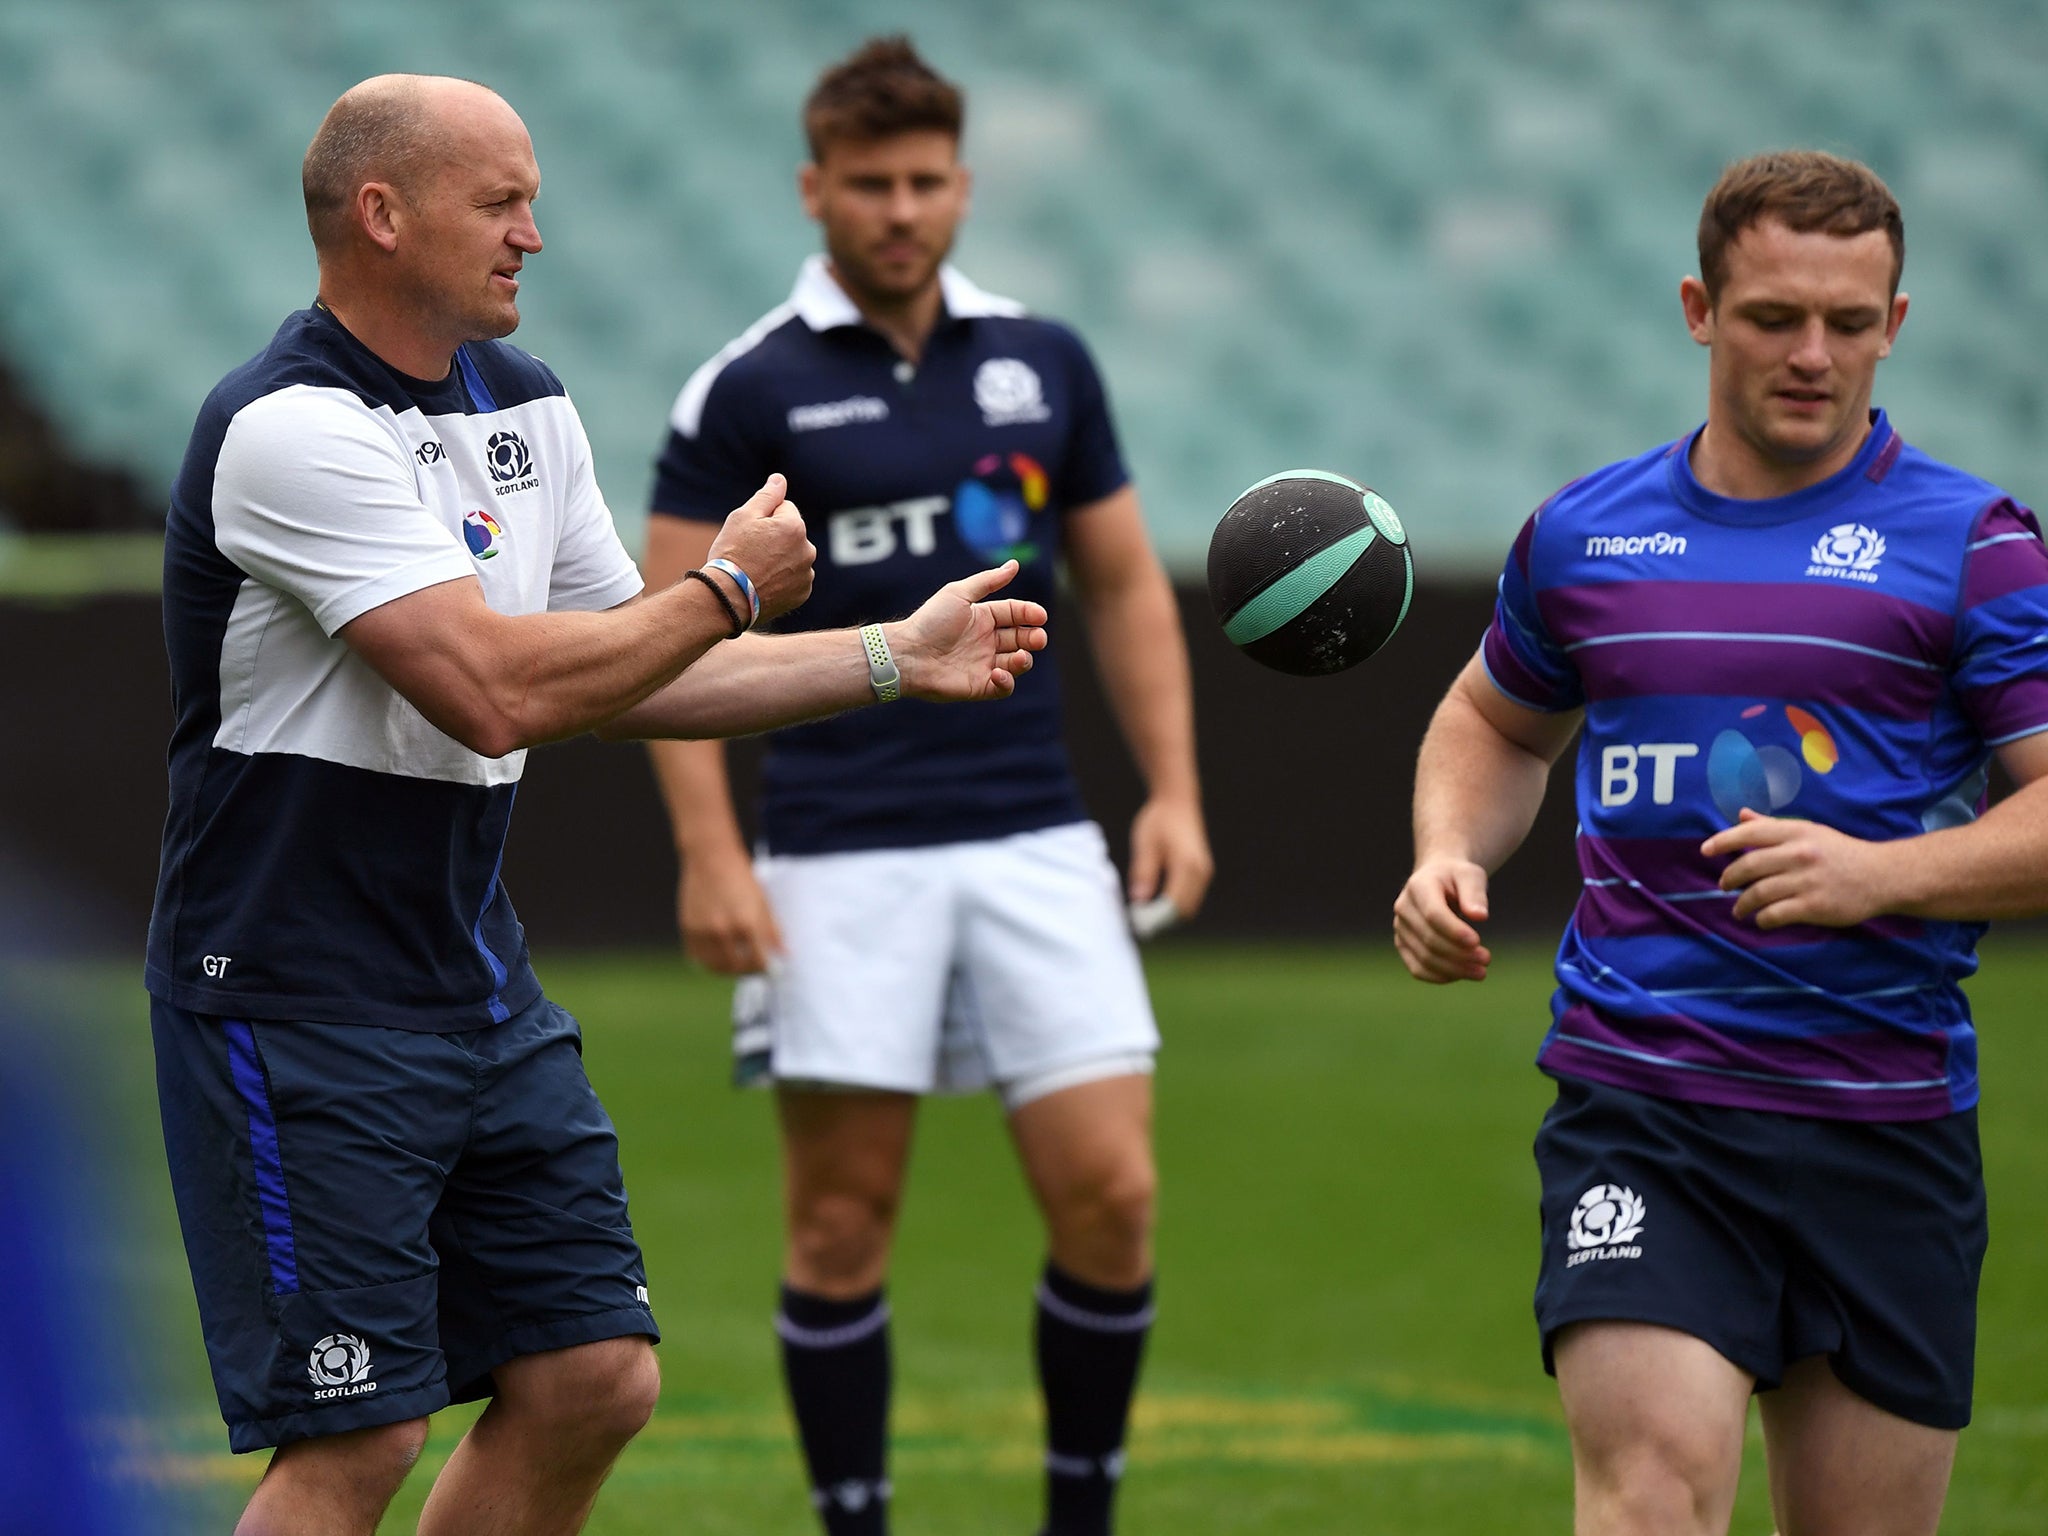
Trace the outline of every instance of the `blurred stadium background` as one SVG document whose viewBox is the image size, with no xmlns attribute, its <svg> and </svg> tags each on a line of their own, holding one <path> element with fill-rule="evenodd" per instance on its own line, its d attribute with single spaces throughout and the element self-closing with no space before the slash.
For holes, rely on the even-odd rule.
<svg viewBox="0 0 2048 1536">
<path fill-rule="evenodd" d="M 1543 1018 L 1539 945 L 1481 994 L 1451 998 L 1402 985 L 1377 940 L 1405 864 L 1408 761 L 1429 707 L 1478 637 L 1501 552 L 1527 510 L 1573 473 L 1686 431 L 1702 414 L 1703 359 L 1683 336 L 1675 299 L 1702 193 L 1725 161 L 1766 146 L 1818 144 L 1873 163 L 1906 205 L 1912 318 L 1878 391 L 1910 439 L 2041 502 L 2047 481 L 2048 8 L 2027 0 L 1120 0 L 999 7 L 865 0 L 498 0 L 0 0 L 0 949 L 10 986 L 91 1045 L 113 1164 L 139 1170 L 119 1271 L 163 1308 L 168 1408 L 124 1418 L 118 1443 L 211 1510 L 254 1470 L 221 1457 L 159 1167 L 135 979 L 155 856 L 168 709 L 154 592 L 163 504 L 198 400 L 313 292 L 296 167 L 321 112 L 346 85 L 387 68 L 460 73 L 500 88 L 532 127 L 547 185 L 520 337 L 569 381 L 627 543 L 635 546 L 667 403 L 695 363 L 780 299 L 813 239 L 793 196 L 797 104 L 820 67 L 875 31 L 903 29 L 968 90 L 977 202 L 957 260 L 982 283 L 1077 324 L 1100 355 L 1156 536 L 1186 590 L 1222 879 L 1210 914 L 1154 959 L 1173 1067 L 1161 1086 L 1170 1305 L 1130 1503 L 1132 1529 L 1560 1529 L 1569 1468 L 1525 1319 L 1533 1190 L 1525 1146 L 1545 1094 L 1526 1062 Z M 768 1137 L 759 1104 L 719 1090 L 719 989 L 668 960 L 669 846 L 639 754 L 576 743 L 535 757 L 507 870 L 546 977 L 592 1022 L 594 1074 L 615 1100 L 671 1327 L 668 1406 L 593 1529 L 790 1529 L 804 1518 L 762 1327 L 774 1246 Z M 984 1106 L 946 1106 L 932 1117 L 905 1260 L 904 1530 L 1024 1529 L 1032 1483 L 1021 1308 L 995 1309 L 1030 1264 L 1029 1222 Z M 1242 485 L 1295 463 L 1341 469 L 1381 488 L 1409 522 L 1423 581 L 1407 631 L 1360 673 L 1312 684 L 1257 673 L 1215 635 L 1197 586 L 1208 528 Z M 1952 1530 L 2048 1528 L 2048 1196 L 2038 1192 L 2048 1083 L 2037 1005 L 2048 967 L 2023 934 L 1993 954 L 1984 1007 L 1995 1231 L 1986 1295 L 1984 1413 L 1959 1470 Z M 1571 898 L 1570 815 L 1554 806 L 1500 891 L 1500 926 L 1532 937 L 1555 929 Z M 1136 796 L 1098 698 L 1075 668 L 1075 752 L 1098 813 L 1117 834 Z M 1247 949 L 1243 939 L 1314 936 L 1361 947 Z M 1752 1476 L 1739 1529 L 1769 1529 Z"/>
</svg>

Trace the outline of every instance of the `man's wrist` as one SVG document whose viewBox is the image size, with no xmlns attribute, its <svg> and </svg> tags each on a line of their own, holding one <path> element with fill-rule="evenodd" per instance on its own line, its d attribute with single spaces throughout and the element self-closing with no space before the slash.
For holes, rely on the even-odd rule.
<svg viewBox="0 0 2048 1536">
<path fill-rule="evenodd" d="M 1147 803 L 1169 808 L 1182 809 L 1200 814 L 1201 800 L 1198 778 L 1190 774 L 1158 778 L 1149 782 L 1147 788 Z"/>
<path fill-rule="evenodd" d="M 708 590 L 722 612 L 728 627 L 724 638 L 737 638 L 747 627 L 743 619 L 744 605 L 735 603 L 720 584 L 718 576 L 703 569 L 693 569 L 685 572 L 679 585 L 686 588 L 696 585 Z"/>
<path fill-rule="evenodd" d="M 894 702 L 905 696 L 906 686 L 892 640 L 887 631 L 891 626 L 869 624 L 861 627 L 859 635 L 868 672 L 868 681 L 876 703 Z"/>
<path fill-rule="evenodd" d="M 914 641 L 909 637 L 907 624 L 899 620 L 877 625 L 890 650 L 899 673 L 901 698 L 919 697 L 918 689 L 923 683 L 922 659 L 917 653 Z"/>
<path fill-rule="evenodd" d="M 708 559 L 701 568 L 709 579 L 717 583 L 722 594 L 727 594 L 740 620 L 742 632 L 755 626 L 759 621 L 758 591 L 735 563 L 722 558 Z"/>
<path fill-rule="evenodd" d="M 735 828 L 723 828 L 716 831 L 677 836 L 674 841 L 678 858 L 685 869 L 718 865 L 751 864 L 751 854 Z"/>
</svg>

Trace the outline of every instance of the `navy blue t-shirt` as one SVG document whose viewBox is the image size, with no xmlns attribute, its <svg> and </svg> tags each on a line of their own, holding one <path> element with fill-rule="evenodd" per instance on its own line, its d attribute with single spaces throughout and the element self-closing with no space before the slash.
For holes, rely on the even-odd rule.
<svg viewBox="0 0 2048 1536">
<path fill-rule="evenodd" d="M 498 613 L 608 609 L 637 595 L 641 584 L 596 487 L 586 435 L 559 381 L 543 364 L 504 342 L 467 343 L 442 382 L 398 375 L 320 308 L 290 315 L 263 353 L 226 377 L 202 407 L 173 496 L 166 533 L 163 605 L 176 721 L 169 754 L 170 802 L 148 949 L 147 984 L 155 996 L 201 1014 L 453 1031 L 504 1021 L 540 995 L 499 865 L 525 752 L 487 760 L 440 731 L 349 648 L 338 632 L 367 611 L 439 583 L 473 578 Z"/>
<path fill-rule="evenodd" d="M 1077 335 L 980 290 L 949 268 L 942 275 L 944 312 L 915 369 L 861 318 L 819 257 L 810 259 L 788 300 L 698 370 L 677 398 L 652 500 L 654 512 L 720 522 L 773 472 L 783 472 L 819 551 L 813 596 L 780 624 L 790 630 L 836 628 L 903 617 L 944 583 L 1015 557 L 1021 571 L 1004 593 L 1053 606 L 1062 514 L 1117 492 L 1127 481 L 1101 380 Z M 997 838 L 1085 818 L 1061 736 L 1055 641 L 1007 700 L 970 706 L 904 702 L 776 732 L 764 763 L 763 833 L 771 852 L 808 854 Z"/>
</svg>

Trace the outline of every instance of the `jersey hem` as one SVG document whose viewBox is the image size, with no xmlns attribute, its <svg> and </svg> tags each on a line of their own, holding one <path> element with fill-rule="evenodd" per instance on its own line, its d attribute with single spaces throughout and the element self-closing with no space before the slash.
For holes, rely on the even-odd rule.
<svg viewBox="0 0 2048 1536">
<path fill-rule="evenodd" d="M 1876 1094 L 1742 1080 L 1725 1080 L 1599 1057 L 1571 1049 L 1569 1041 L 1553 1041 L 1540 1050 L 1536 1063 L 1540 1071 L 1556 1080 L 1572 1080 L 1637 1092 L 1671 1101 L 1784 1114 L 1814 1119 L 1884 1123 L 1907 1123 L 1939 1119 L 1974 1108 L 1979 1100 L 1974 1079 L 1960 1092 L 1953 1085 L 1902 1092 L 1884 1102 L 1872 1102 Z"/>
<path fill-rule="evenodd" d="M 501 1020 L 494 1014 L 493 1004 L 514 1018 L 542 996 L 537 976 L 522 956 L 519 969 L 498 992 L 478 1002 L 427 1007 L 390 1004 L 355 998 L 236 993 L 172 981 L 156 963 L 145 967 L 145 986 L 150 994 L 169 1005 L 192 1013 L 218 1018 L 258 1019 L 270 1022 L 317 1023 L 401 1029 L 421 1033 L 456 1033 L 495 1026 Z"/>
</svg>

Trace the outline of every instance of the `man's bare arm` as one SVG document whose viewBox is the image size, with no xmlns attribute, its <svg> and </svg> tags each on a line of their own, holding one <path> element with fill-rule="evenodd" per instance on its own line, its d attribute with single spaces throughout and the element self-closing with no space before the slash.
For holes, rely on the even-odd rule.
<svg viewBox="0 0 2048 1536">
<path fill-rule="evenodd" d="M 649 698 L 729 633 L 730 619 L 711 588 L 695 580 L 605 612 L 504 615 L 488 607 L 480 581 L 470 577 L 422 589 L 373 609 L 340 628 L 339 636 L 434 725 L 478 754 L 491 757 L 587 731 Z M 766 614 L 788 610 L 809 595 L 814 554 L 799 514 L 783 500 L 784 482 L 778 474 L 729 518 L 718 534 L 718 547 L 754 579 Z M 721 586 L 729 603 L 739 601 L 737 587 Z"/>
<path fill-rule="evenodd" d="M 720 974 L 738 975 L 761 970 L 781 945 L 780 930 L 767 897 L 756 879 L 733 799 L 723 740 L 652 740 L 647 745 L 669 819 L 680 868 L 676 900 L 678 928 L 686 955 Z M 658 514 L 650 516 L 641 573 L 651 589 L 665 589 L 706 560 L 716 527 L 708 522 Z"/>
<path fill-rule="evenodd" d="M 1476 654 L 1453 684 L 1432 719 L 1418 757 L 1414 798 L 1415 868 L 1395 903 L 1395 947 L 1416 978 L 1438 983 L 1483 978 L 1491 958 L 1473 924 L 1488 917 L 1487 879 L 1520 845 L 1535 822 L 1552 766 L 1576 734 L 1582 712 L 1543 713 L 1515 705 L 1494 688 Z"/>
<path fill-rule="evenodd" d="M 815 719 L 874 701 L 867 658 L 858 631 L 850 629 L 789 635 L 749 635 L 716 649 L 674 682 L 604 725 L 599 733 L 609 739 L 698 738 L 748 734 Z M 1005 698 L 1045 642 L 1046 609 L 1033 602 L 991 596 L 1016 575 L 1015 561 L 944 586 L 907 619 L 881 626 L 899 669 L 904 694 L 935 701 L 971 702 Z"/>
<path fill-rule="evenodd" d="M 1070 511 L 1064 527 L 1066 558 L 1107 698 L 1146 786 L 1148 798 L 1131 827 L 1130 897 L 1140 901 L 1166 895 L 1180 916 L 1192 916 L 1204 897 L 1214 869 L 1200 803 L 1189 662 L 1173 590 L 1148 540 L 1136 491 L 1127 485 L 1104 499 Z"/>
</svg>

